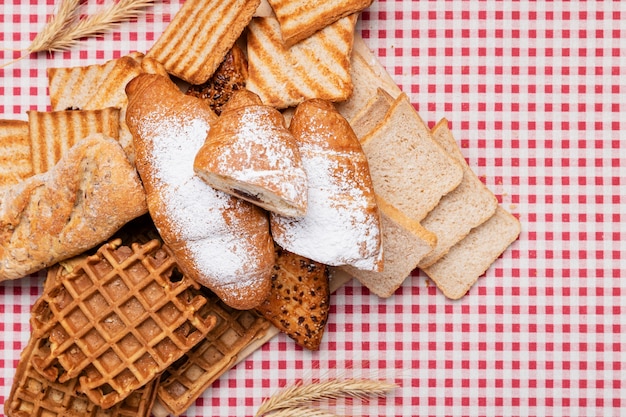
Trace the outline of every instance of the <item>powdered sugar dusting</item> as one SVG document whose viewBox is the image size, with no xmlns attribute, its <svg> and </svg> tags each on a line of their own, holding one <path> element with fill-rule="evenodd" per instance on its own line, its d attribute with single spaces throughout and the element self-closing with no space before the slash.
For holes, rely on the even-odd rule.
<svg viewBox="0 0 626 417">
<path fill-rule="evenodd" d="M 233 131 L 226 132 L 235 136 L 229 140 L 228 147 L 223 148 L 221 154 L 216 157 L 215 162 L 217 172 L 239 182 L 267 187 L 290 202 L 299 201 L 306 192 L 306 175 L 300 164 L 300 157 L 296 145 L 290 146 L 289 141 L 294 141 L 288 130 L 283 126 L 278 125 L 272 122 L 278 122 L 277 117 L 283 118 L 275 109 L 265 106 L 249 106 L 239 111 L 221 114 L 223 118 L 235 116 L 239 119 L 233 122 L 238 127 Z M 223 120 L 224 124 L 231 122 Z"/>
<path fill-rule="evenodd" d="M 161 235 L 168 236 L 175 234 L 178 238 L 176 242 L 165 242 L 176 247 L 185 247 L 196 269 L 202 275 L 198 279 L 211 288 L 227 286 L 232 289 L 241 289 L 250 284 L 249 276 L 261 255 L 248 238 L 251 232 L 246 222 L 249 218 L 241 220 L 233 216 L 227 217 L 222 214 L 228 209 L 246 210 L 246 204 L 209 186 L 193 172 L 194 158 L 204 142 L 210 127 L 207 120 L 189 115 L 185 112 L 180 112 L 174 116 L 165 116 L 157 111 L 144 116 L 136 124 L 141 140 L 146 141 L 145 146 L 148 151 L 146 157 L 150 159 L 149 167 L 153 179 L 159 182 L 155 189 L 159 194 L 157 200 L 164 202 L 163 208 L 166 220 L 156 226 L 167 231 Z M 260 222 L 260 230 L 268 227 Z"/>
<path fill-rule="evenodd" d="M 349 264 L 361 269 L 374 269 L 381 256 L 380 244 L 381 240 L 379 218 L 374 208 L 373 194 L 367 195 L 362 188 L 362 176 L 358 175 L 358 163 L 365 156 L 360 152 L 345 151 L 341 156 L 315 145 L 301 145 L 300 151 L 309 182 L 307 214 L 302 218 L 296 219 L 272 215 L 271 222 L 276 242 L 286 249 L 298 254 L 329 265 L 335 266 Z"/>
</svg>

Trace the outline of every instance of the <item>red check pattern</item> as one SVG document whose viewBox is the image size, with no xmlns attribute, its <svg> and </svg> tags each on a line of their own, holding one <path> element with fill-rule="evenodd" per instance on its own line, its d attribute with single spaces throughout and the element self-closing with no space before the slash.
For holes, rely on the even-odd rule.
<svg viewBox="0 0 626 417">
<path fill-rule="evenodd" d="M 502 202 L 503 207 L 521 218 L 523 233 L 462 300 L 447 301 L 423 275 L 415 273 L 392 298 L 381 300 L 353 281 L 334 295 L 331 317 L 320 352 L 310 353 L 298 348 L 287 338 L 280 335 L 216 382 L 186 416 L 252 416 L 264 398 L 297 380 L 346 376 L 385 378 L 402 386 L 385 400 L 341 404 L 337 412 L 357 416 L 503 416 L 526 415 L 559 416 L 626 416 L 626 328 L 626 244 L 626 147 L 622 132 L 626 118 L 626 1 L 543 2 L 505 1 L 409 1 L 377 0 L 362 16 L 357 29 L 430 126 L 446 117 L 471 167 Z M 148 50 L 182 2 L 159 2 L 137 21 L 121 25 L 119 31 L 86 41 L 72 52 L 33 55 L 0 70 L 1 117 L 25 119 L 27 109 L 47 109 L 45 68 L 97 63 L 137 50 Z M 8 396 L 19 354 L 29 336 L 28 311 L 40 292 L 40 281 L 35 277 L 0 284 L 0 404 Z M 0 0 L 1 48 L 25 48 L 53 9 L 53 2 Z M 0 63 L 19 57 L 19 53 L 2 50 Z"/>
</svg>

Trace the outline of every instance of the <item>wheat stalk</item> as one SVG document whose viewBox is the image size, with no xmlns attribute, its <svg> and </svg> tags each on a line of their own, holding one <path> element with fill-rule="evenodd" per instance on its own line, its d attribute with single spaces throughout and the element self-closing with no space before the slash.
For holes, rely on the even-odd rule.
<svg viewBox="0 0 626 417">
<path fill-rule="evenodd" d="M 339 417 L 339 416 L 328 411 L 327 410 L 312 408 L 304 406 L 297 406 L 293 407 L 277 410 L 269 413 L 267 417 L 295 417 L 293 416 L 302 417 Z"/>
<path fill-rule="evenodd" d="M 365 399 L 375 397 L 382 397 L 388 392 L 396 388 L 397 385 L 383 381 L 379 381 L 366 379 L 350 379 L 342 380 L 332 379 L 327 381 L 312 383 L 304 385 L 300 384 L 282 390 L 277 393 L 265 401 L 257 411 L 256 417 L 262 416 L 277 410 L 287 410 L 303 406 L 303 403 L 307 403 L 324 400 L 335 400 L 341 398 L 354 398 Z"/>
<path fill-rule="evenodd" d="M 81 39 L 101 34 L 111 29 L 120 23 L 136 17 L 147 7 L 153 4 L 155 0 L 121 0 L 112 4 L 102 11 L 89 16 L 81 17 L 80 11 L 81 0 L 61 0 L 57 11 L 33 40 L 29 47 L 25 49 L 26 53 L 14 60 L 0 66 L 0 68 L 20 60 L 33 53 L 48 51 L 63 51 L 68 50 L 75 46 Z"/>
</svg>

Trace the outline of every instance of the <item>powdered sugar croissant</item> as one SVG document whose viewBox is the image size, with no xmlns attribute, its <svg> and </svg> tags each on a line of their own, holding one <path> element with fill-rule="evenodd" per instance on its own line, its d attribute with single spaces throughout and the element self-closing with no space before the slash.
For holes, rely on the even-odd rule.
<svg viewBox="0 0 626 417">
<path fill-rule="evenodd" d="M 274 263 L 274 251 L 266 212 L 251 204 L 212 188 L 193 173 L 194 157 L 204 142 L 211 123 L 217 118 L 208 105 L 198 98 L 184 95 L 173 82 L 163 76 L 146 74 L 139 76 L 129 83 L 126 89 L 129 98 L 127 121 L 133 135 L 137 158 L 137 168 L 146 188 L 149 211 L 165 243 L 172 249 L 183 272 L 214 292 L 227 304 L 238 309 L 250 309 L 259 304 L 266 296 L 270 288 L 271 271 Z"/>
<path fill-rule="evenodd" d="M 287 128 L 282 114 L 272 107 L 263 105 L 259 97 L 255 94 L 246 90 L 238 90 L 223 109 L 221 115 L 212 125 L 205 142 L 195 158 L 194 167 L 196 174 L 213 187 L 248 201 L 270 211 L 287 216 L 302 216 L 306 213 L 307 199 L 307 182 L 298 147 L 292 135 Z"/>
<path fill-rule="evenodd" d="M 308 180 L 308 206 L 306 215 L 301 218 L 290 218 L 272 213 L 270 217 L 272 234 L 276 242 L 284 249 L 324 264 L 333 266 L 349 265 L 366 270 L 380 270 L 382 266 L 382 238 L 379 212 L 370 176 L 367 159 L 351 126 L 336 110 L 332 103 L 317 98 L 301 103 L 296 109 L 289 128 L 297 141 Z"/>
</svg>

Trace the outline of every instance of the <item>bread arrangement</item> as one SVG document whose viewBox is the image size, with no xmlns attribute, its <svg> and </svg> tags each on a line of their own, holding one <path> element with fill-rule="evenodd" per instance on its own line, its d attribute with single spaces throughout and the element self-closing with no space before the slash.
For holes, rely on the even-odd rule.
<svg viewBox="0 0 626 417">
<path fill-rule="evenodd" d="M 249 1 L 189 0 L 148 52 L 137 52 L 102 64 L 78 68 L 56 68 L 48 70 L 51 112 L 29 111 L 27 121 L 0 121 L 0 280 L 13 279 L 40 272 L 46 275 L 43 293 L 32 310 L 33 333 L 21 359 L 5 410 L 6 416 L 45 415 L 181 415 L 223 373 L 280 331 L 304 349 L 320 350 L 334 290 L 354 278 L 379 297 L 391 297 L 411 273 L 420 270 L 450 299 L 460 299 L 520 234 L 520 222 L 503 208 L 466 163 L 445 119 L 430 129 L 354 31 L 359 14 L 372 1 L 340 1 L 318 4 L 289 0 Z"/>
</svg>

